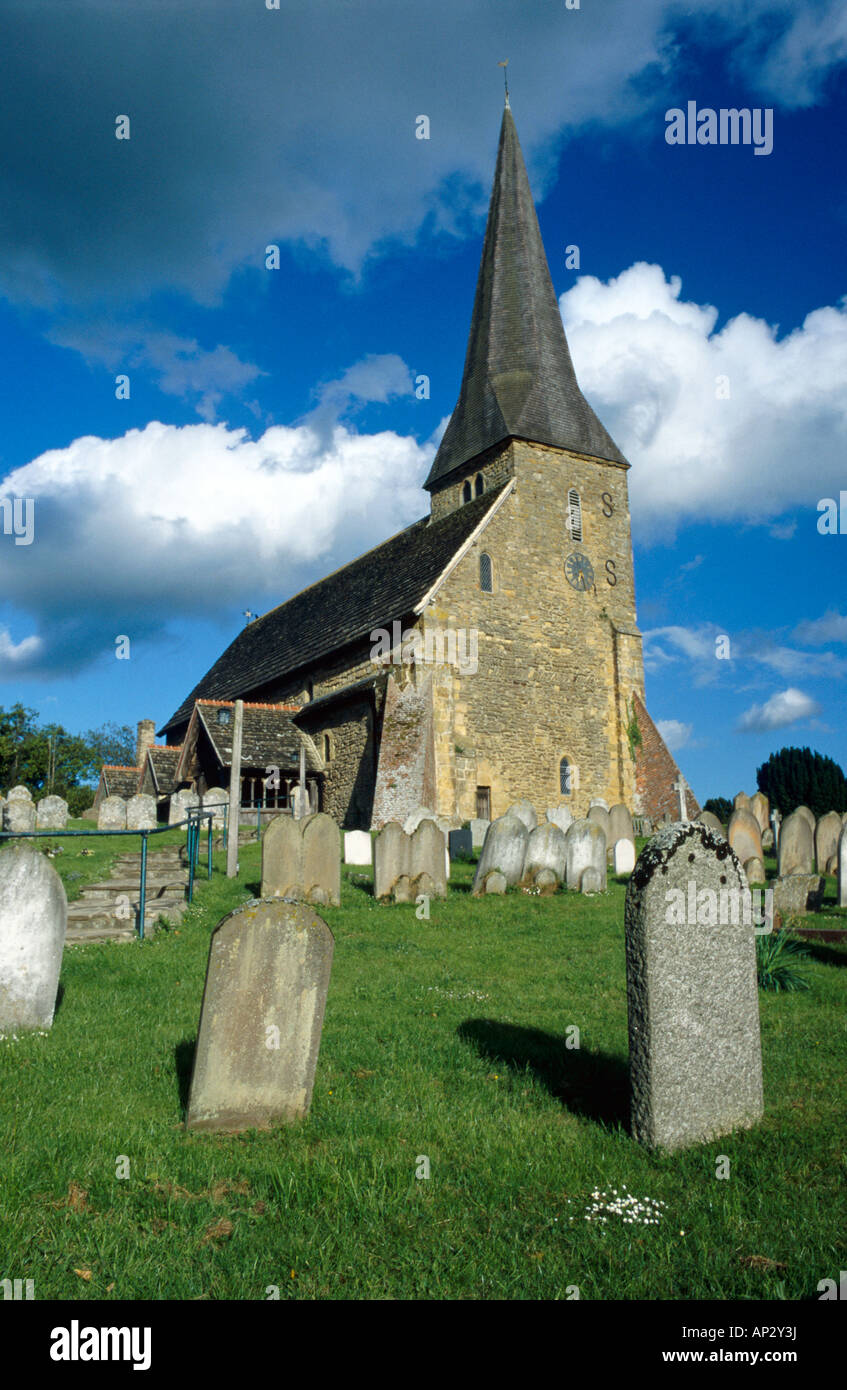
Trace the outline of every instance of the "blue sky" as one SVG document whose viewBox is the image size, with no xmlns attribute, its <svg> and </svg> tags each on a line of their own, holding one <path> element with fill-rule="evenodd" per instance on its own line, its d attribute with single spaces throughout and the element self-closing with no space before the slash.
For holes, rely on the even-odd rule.
<svg viewBox="0 0 847 1390">
<path fill-rule="evenodd" d="M 6 0 L 0 25 L 0 359 L 3 379 L 0 496 L 35 498 L 35 541 L 27 547 L 0 531 L 0 705 L 21 700 L 73 730 L 149 716 L 162 723 L 241 627 L 245 608 L 261 613 L 429 510 L 421 484 L 458 392 L 502 109 L 502 58 L 508 58 L 512 104 L 578 377 L 591 403 L 629 459 L 639 623 L 644 633 L 648 704 L 699 798 L 753 789 L 756 765 L 782 744 L 811 745 L 847 764 L 843 711 L 847 665 L 847 536 L 818 533 L 818 501 L 847 491 L 847 201 L 843 173 L 847 17 L 831 0 L 701 0 L 696 8 L 663 0 L 581 0 L 432 3 L 248 3 Z M 666 111 L 688 105 L 773 110 L 773 150 L 666 142 Z M 430 377 L 430 399 L 415 399 L 413 378 Z M 130 140 L 115 139 L 116 116 L 130 116 Z M 131 659 L 116 660 L 116 637 L 131 637 Z M 265 247 L 280 246 L 280 269 L 265 268 Z M 116 400 L 116 375 L 129 375 L 130 398 Z M 430 117 L 430 140 L 414 138 L 419 114 Z"/>
</svg>

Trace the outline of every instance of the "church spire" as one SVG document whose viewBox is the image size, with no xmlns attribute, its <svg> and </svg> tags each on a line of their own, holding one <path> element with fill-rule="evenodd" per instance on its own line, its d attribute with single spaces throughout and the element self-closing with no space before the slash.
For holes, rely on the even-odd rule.
<svg viewBox="0 0 847 1390">
<path fill-rule="evenodd" d="M 511 110 L 507 103 L 503 115 L 497 161 L 460 394 L 425 485 L 432 491 L 453 471 L 510 435 L 617 462 L 626 462 L 582 394 L 577 383 L 547 263 L 529 183 Z"/>
</svg>

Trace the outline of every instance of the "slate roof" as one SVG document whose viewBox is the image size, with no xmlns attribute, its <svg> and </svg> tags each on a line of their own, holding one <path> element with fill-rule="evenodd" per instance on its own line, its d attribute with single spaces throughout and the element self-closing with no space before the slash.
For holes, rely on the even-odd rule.
<svg viewBox="0 0 847 1390">
<path fill-rule="evenodd" d="M 503 113 L 498 155 L 459 398 L 424 486 L 431 489 L 466 462 L 511 435 L 620 463 L 627 462 L 585 399 L 577 383 L 544 250 L 532 196 L 511 110 L 507 106 Z"/>
<path fill-rule="evenodd" d="M 437 521 L 426 517 L 244 627 L 159 733 L 188 724 L 196 699 L 233 700 L 312 663 L 411 613 L 485 516 L 499 494 L 487 493 Z"/>
<path fill-rule="evenodd" d="M 153 780 L 158 794 L 166 795 L 174 791 L 177 785 L 176 776 L 176 771 L 182 749 L 181 746 L 172 746 L 152 745 L 147 748 L 147 757 L 150 762 L 153 774 Z M 143 766 L 138 777 L 140 783 L 144 771 Z"/>
<path fill-rule="evenodd" d="M 139 769 L 135 767 L 131 767 L 115 765 L 103 765 L 101 774 L 104 782 L 107 796 L 117 796 L 128 799 L 137 793 Z"/>
<path fill-rule="evenodd" d="M 306 749 L 306 766 L 309 771 L 323 771 L 322 767 L 315 756 L 310 739 L 303 737 L 292 721 L 292 714 L 298 707 L 290 706 L 250 705 L 245 703 L 242 733 L 242 768 L 265 768 L 270 766 L 298 770 L 301 741 Z M 221 701 L 200 701 L 197 705 L 197 713 L 222 767 L 231 767 L 233 722 L 223 725 L 217 722 L 216 711 L 223 708 L 233 708 L 233 702 Z"/>
</svg>

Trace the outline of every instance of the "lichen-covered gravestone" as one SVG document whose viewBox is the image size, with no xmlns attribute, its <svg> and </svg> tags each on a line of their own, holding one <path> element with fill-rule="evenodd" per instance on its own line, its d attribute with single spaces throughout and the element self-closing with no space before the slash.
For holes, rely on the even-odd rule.
<svg viewBox="0 0 847 1390">
<path fill-rule="evenodd" d="M 837 855 L 837 899 L 839 907 L 847 907 L 847 823 L 842 828 L 839 839 Z"/>
<path fill-rule="evenodd" d="M 538 823 L 538 819 L 532 802 L 527 799 L 521 799 L 511 805 L 506 813 L 515 816 L 523 822 L 529 832 L 536 828 Z"/>
<path fill-rule="evenodd" d="M 216 828 L 223 828 L 229 804 L 229 791 L 219 787 L 213 787 L 206 790 L 202 796 L 202 808 L 213 812 L 212 826 Z"/>
<path fill-rule="evenodd" d="M 5 802 L 3 808 L 3 828 L 11 832 L 28 834 L 34 831 L 36 827 L 36 807 L 32 800 L 21 797 L 13 798 L 10 792 L 10 797 Z"/>
<path fill-rule="evenodd" d="M 126 829 L 126 803 L 123 798 L 116 796 L 109 796 L 100 803 L 97 825 L 99 830 Z"/>
<path fill-rule="evenodd" d="M 126 806 L 126 828 L 131 830 L 150 829 L 155 829 L 157 824 L 157 813 L 156 798 L 150 794 L 139 793 L 128 799 Z"/>
<path fill-rule="evenodd" d="M 63 798 L 53 795 L 49 795 L 38 801 L 36 809 L 36 828 L 40 830 L 44 829 L 63 830 L 67 828 L 68 814 L 68 804 Z"/>
<path fill-rule="evenodd" d="M 544 882 L 538 886 L 554 888 L 564 882 L 566 873 L 566 835 L 557 825 L 544 821 L 529 834 L 523 877 L 526 884 L 537 884 L 540 875 L 544 875 Z M 554 874 L 555 882 L 547 877 L 547 873 Z"/>
<path fill-rule="evenodd" d="M 606 890 L 606 836 L 601 826 L 591 819 L 581 819 L 573 822 L 566 835 L 566 876 L 568 889 L 572 891 L 600 892 Z M 583 876 L 590 870 L 587 884 L 583 886 Z"/>
<path fill-rule="evenodd" d="M 725 829 L 722 823 L 714 813 L 707 811 L 701 811 L 697 818 L 697 822 L 703 824 L 721 836 L 725 837 Z"/>
<path fill-rule="evenodd" d="M 762 793 L 757 791 L 751 799 L 751 811 L 756 819 L 760 829 L 762 836 L 769 827 L 769 820 L 770 810 L 768 798 Z"/>
<path fill-rule="evenodd" d="M 814 872 L 814 824 L 809 825 L 809 818 L 802 814 L 803 808 L 798 808 L 782 822 L 779 839 L 778 856 L 780 877 L 796 874 L 809 875 Z"/>
<path fill-rule="evenodd" d="M 672 824 L 658 833 L 640 855 L 628 888 L 625 914 L 632 1132 L 638 1140 L 651 1147 L 673 1150 L 755 1124 L 764 1113 L 754 925 L 742 907 L 748 892 L 742 868 L 727 842 L 698 822 Z"/>
<path fill-rule="evenodd" d="M 841 829 L 841 817 L 837 812 L 831 811 L 818 820 L 815 831 L 815 851 L 817 868 L 820 873 L 827 873 L 827 866 L 836 853 Z"/>
<path fill-rule="evenodd" d="M 200 801 L 198 793 L 190 789 L 180 789 L 171 794 L 169 799 L 168 820 L 169 825 L 177 824 L 186 820 L 188 809 L 199 807 Z M 209 822 L 201 822 L 202 828 L 206 828 Z"/>
<path fill-rule="evenodd" d="M 276 816 L 267 827 L 262 844 L 262 897 L 292 897 L 320 905 L 340 905 L 340 842 L 338 828 L 331 817 L 322 812 L 299 821 L 288 815 Z"/>
<path fill-rule="evenodd" d="M 561 804 L 558 807 L 548 808 L 546 814 L 547 821 L 558 826 L 566 834 L 574 819 L 572 811 L 569 807 Z"/>
<path fill-rule="evenodd" d="M 473 880 L 472 894 L 479 895 L 489 891 L 486 881 L 489 875 L 499 875 L 492 882 L 497 893 L 502 891 L 500 876 L 504 879 L 507 886 L 513 886 L 519 882 L 523 875 L 529 837 L 529 832 L 525 821 L 510 811 L 490 824 Z"/>
<path fill-rule="evenodd" d="M 605 838 L 607 849 L 611 848 L 610 835 L 610 813 L 604 806 L 594 803 L 590 807 L 586 818 L 592 823 L 598 825 L 603 832 Z"/>
<path fill-rule="evenodd" d="M 309 906 L 278 900 L 253 900 L 221 920 L 212 936 L 185 1127 L 232 1132 L 292 1122 L 306 1115 L 310 1108 L 334 946 L 332 932 Z"/>
<path fill-rule="evenodd" d="M 67 916 L 67 900 L 61 879 L 45 856 L 31 845 L 19 842 L 0 851 L 0 1034 L 49 1029 L 52 1024 L 65 939 Z"/>
</svg>

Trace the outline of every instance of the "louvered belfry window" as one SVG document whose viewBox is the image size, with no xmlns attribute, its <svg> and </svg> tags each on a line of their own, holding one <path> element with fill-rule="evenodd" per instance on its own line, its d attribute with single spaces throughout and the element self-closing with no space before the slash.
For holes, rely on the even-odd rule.
<svg viewBox="0 0 847 1390">
<path fill-rule="evenodd" d="M 463 495 L 463 503 L 469 503 L 472 497 L 472 487 L 469 479 L 464 483 L 462 497 Z"/>
<path fill-rule="evenodd" d="M 480 473 L 476 475 L 475 482 L 475 496 L 479 496 L 483 494 L 484 490 L 484 480 L 483 475 Z"/>
<path fill-rule="evenodd" d="M 581 542 L 583 538 L 582 531 L 581 503 L 579 493 L 575 488 L 571 488 L 568 493 L 568 528 L 572 541 Z"/>
<path fill-rule="evenodd" d="M 568 758 L 561 758 L 559 773 L 560 775 L 560 795 L 569 796 L 572 790 L 571 775 L 571 767 Z"/>
<path fill-rule="evenodd" d="M 479 566 L 480 568 L 480 586 L 482 591 L 489 593 L 493 592 L 493 571 L 491 558 L 488 554 L 483 552 L 480 556 Z"/>
</svg>

